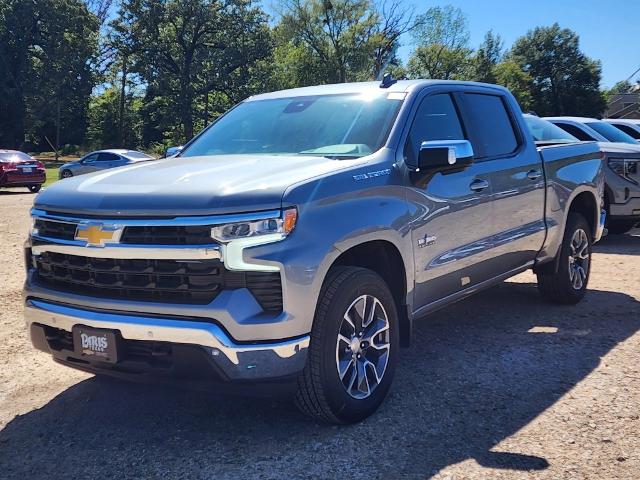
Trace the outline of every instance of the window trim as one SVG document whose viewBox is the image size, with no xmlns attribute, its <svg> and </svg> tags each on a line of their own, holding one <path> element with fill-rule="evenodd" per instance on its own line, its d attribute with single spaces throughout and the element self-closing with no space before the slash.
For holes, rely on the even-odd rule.
<svg viewBox="0 0 640 480">
<path fill-rule="evenodd" d="M 502 154 L 490 156 L 486 155 L 484 151 L 480 152 L 474 151 L 474 161 L 479 163 L 487 161 L 516 157 L 522 152 L 526 144 L 520 125 L 515 116 L 510 104 L 503 93 L 496 91 L 486 92 L 488 91 L 479 91 L 470 89 L 455 93 L 460 97 L 460 102 L 462 106 L 465 118 L 469 119 L 473 117 L 469 114 L 470 106 L 466 99 L 465 95 L 480 95 L 497 97 L 501 102 L 506 112 L 516 140 L 516 147 L 513 151 Z M 470 123 L 469 131 L 472 137 L 470 140 L 475 148 L 475 144 L 480 145 L 477 129 L 473 128 L 472 122 L 468 122 Z"/>
</svg>

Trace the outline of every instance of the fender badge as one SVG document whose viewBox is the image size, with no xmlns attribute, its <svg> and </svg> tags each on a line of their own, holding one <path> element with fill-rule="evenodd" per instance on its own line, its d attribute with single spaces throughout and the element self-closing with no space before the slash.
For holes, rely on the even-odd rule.
<svg viewBox="0 0 640 480">
<path fill-rule="evenodd" d="M 435 244 L 437 240 L 437 236 L 433 236 L 425 235 L 424 237 L 417 240 L 417 244 L 419 248 L 424 248 L 422 247 L 430 246 Z"/>
<path fill-rule="evenodd" d="M 391 173 L 391 169 L 385 169 L 383 170 L 369 172 L 361 174 L 353 175 L 353 179 L 356 181 L 359 181 L 377 177 L 390 175 Z"/>
</svg>

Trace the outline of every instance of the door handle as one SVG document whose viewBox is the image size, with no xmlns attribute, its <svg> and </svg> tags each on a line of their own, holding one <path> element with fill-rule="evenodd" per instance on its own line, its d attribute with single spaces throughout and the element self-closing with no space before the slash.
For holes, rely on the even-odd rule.
<svg viewBox="0 0 640 480">
<path fill-rule="evenodd" d="M 532 169 L 526 174 L 529 179 L 534 181 L 539 179 L 542 175 L 542 173 L 540 170 Z"/>
<path fill-rule="evenodd" d="M 479 192 L 484 190 L 489 187 L 489 183 L 487 180 L 481 179 L 475 179 L 470 185 L 470 189 L 476 192 Z"/>
</svg>

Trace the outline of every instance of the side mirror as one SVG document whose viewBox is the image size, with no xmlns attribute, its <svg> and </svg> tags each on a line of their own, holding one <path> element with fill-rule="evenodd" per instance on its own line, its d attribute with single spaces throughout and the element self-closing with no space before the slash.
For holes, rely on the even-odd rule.
<svg viewBox="0 0 640 480">
<path fill-rule="evenodd" d="M 474 152 L 471 143 L 467 140 L 438 140 L 436 141 L 426 141 L 421 144 L 418 161 L 418 171 L 422 172 L 429 171 L 440 171 L 444 172 L 453 171 L 461 171 L 473 163 Z"/>
<path fill-rule="evenodd" d="M 164 155 L 164 158 L 167 158 L 172 157 L 176 155 L 182 151 L 183 147 L 184 146 L 174 146 L 167 148 Z"/>
</svg>

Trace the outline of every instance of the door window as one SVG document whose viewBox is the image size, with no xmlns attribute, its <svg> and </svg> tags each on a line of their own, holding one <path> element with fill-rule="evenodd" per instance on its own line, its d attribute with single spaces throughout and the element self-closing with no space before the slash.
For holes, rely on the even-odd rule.
<svg viewBox="0 0 640 480">
<path fill-rule="evenodd" d="M 570 124 L 559 122 L 553 122 L 558 126 L 564 130 L 577 138 L 582 141 L 592 141 L 597 140 L 588 134 L 582 129 L 576 126 Z"/>
<path fill-rule="evenodd" d="M 119 159 L 119 156 L 115 154 L 106 152 L 100 152 L 98 155 L 98 161 L 104 162 L 109 161 L 114 161 Z"/>
<path fill-rule="evenodd" d="M 425 98 L 418 108 L 405 145 L 404 156 L 409 165 L 418 165 L 418 156 L 421 144 L 425 141 L 442 140 L 462 140 L 466 138 L 457 110 L 449 94 L 436 94 Z"/>
<path fill-rule="evenodd" d="M 519 144 L 511 117 L 508 111 L 503 98 L 497 95 L 469 93 L 464 95 L 467 114 L 474 133 L 472 141 L 477 158 L 488 158 L 508 155 L 514 153 L 517 149 Z"/>
<path fill-rule="evenodd" d="M 637 131 L 631 127 L 627 125 L 623 124 L 611 124 L 623 132 L 635 139 L 640 139 L 640 132 Z"/>
</svg>

